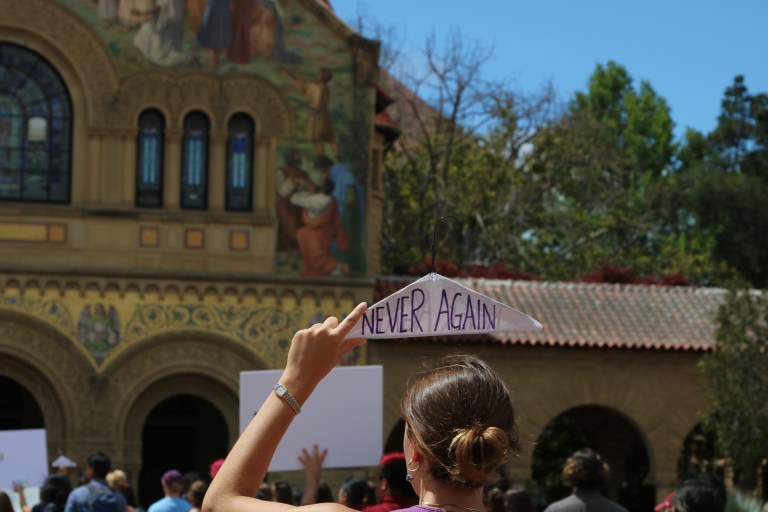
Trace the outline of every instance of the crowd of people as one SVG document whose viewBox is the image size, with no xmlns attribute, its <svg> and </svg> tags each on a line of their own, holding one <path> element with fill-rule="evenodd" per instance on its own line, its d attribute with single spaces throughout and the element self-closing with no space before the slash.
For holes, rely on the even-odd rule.
<svg viewBox="0 0 768 512">
<path fill-rule="evenodd" d="M 498 478 L 511 457 L 519 451 L 515 411 L 507 387 L 495 371 L 481 359 L 467 355 L 447 356 L 421 371 L 410 382 L 401 401 L 401 414 L 405 422 L 402 453 L 384 454 L 374 481 L 350 475 L 335 495 L 320 477 L 327 452 L 315 446 L 304 450 L 300 459 L 305 469 L 305 484 L 301 493 L 295 493 L 287 481 L 270 483 L 266 474 L 274 451 L 291 423 L 319 383 L 342 358 L 362 343 L 363 339 L 344 339 L 366 309 L 362 303 L 341 322 L 332 317 L 294 335 L 283 375 L 224 460 L 215 461 L 210 467 L 210 482 L 187 478 L 174 468 L 165 472 L 160 481 L 165 496 L 148 507 L 149 512 L 278 512 L 300 507 L 317 512 L 390 512 L 533 512 L 534 506 L 529 495 L 522 489 L 507 489 L 498 485 Z M 17 487 L 24 512 L 134 512 L 139 506 L 123 472 L 111 470 L 110 458 L 100 451 L 87 460 L 87 482 L 71 491 L 58 475 L 49 476 L 41 491 L 41 503 L 29 508 L 23 499 L 23 489 Z M 576 452 L 566 462 L 563 474 L 572 486 L 572 495 L 547 506 L 545 512 L 626 512 L 625 508 L 600 494 L 609 476 L 609 467 L 595 451 L 587 448 Z M 721 482 L 708 475 L 696 475 L 684 480 L 678 489 L 656 508 L 658 512 L 725 512 L 726 494 Z M 4 493 L 0 494 L 0 512 L 10 512 L 10 500 Z"/>
<path fill-rule="evenodd" d="M 300 457 L 305 469 L 305 486 L 295 490 L 289 481 L 262 482 L 256 494 L 257 499 L 286 505 L 301 506 L 334 502 L 356 511 L 369 512 L 387 512 L 401 510 L 418 505 L 420 501 L 408 477 L 413 472 L 403 452 L 385 454 L 381 459 L 376 476 L 372 480 L 355 474 L 345 479 L 336 493 L 320 477 L 326 452 L 314 447 Z M 40 502 L 31 506 L 26 501 L 22 485 L 14 484 L 23 512 L 143 512 L 123 470 L 111 470 L 111 461 L 106 454 L 98 452 L 88 458 L 84 484 L 73 489 L 68 475 L 60 473 L 50 475 L 40 489 Z M 572 485 L 573 491 L 570 496 L 548 505 L 544 512 L 626 512 L 625 508 L 602 495 L 600 491 L 609 479 L 609 467 L 597 453 L 587 447 L 574 453 L 567 461 L 563 470 L 563 478 Z M 656 512 L 725 512 L 726 490 L 721 481 L 708 473 L 687 476 L 677 490 L 669 494 L 656 508 Z M 209 481 L 193 471 L 185 474 L 172 468 L 163 474 L 160 483 L 164 496 L 149 506 L 146 512 L 201 512 Z M 482 510 L 459 506 L 443 505 L 450 512 L 533 512 L 537 510 L 531 495 L 524 488 L 510 488 L 505 479 L 483 485 L 482 490 Z M 9 496 L 0 491 L 0 512 L 13 512 Z M 219 459 L 211 464 L 209 475 L 212 480 L 225 460 Z"/>
</svg>

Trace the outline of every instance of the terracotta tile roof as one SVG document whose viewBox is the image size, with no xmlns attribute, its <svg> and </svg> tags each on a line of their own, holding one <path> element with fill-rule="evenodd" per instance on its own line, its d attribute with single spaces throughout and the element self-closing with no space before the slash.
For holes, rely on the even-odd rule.
<svg viewBox="0 0 768 512">
<path fill-rule="evenodd" d="M 435 337 L 430 341 L 450 343 L 460 342 L 520 345 L 531 345 L 701 351 L 710 350 L 714 344 L 714 313 L 726 294 L 725 290 L 712 288 L 556 282 L 521 281 L 457 278 L 455 280 L 470 288 L 532 316 L 543 324 L 544 330 L 537 332 L 499 333 L 484 335 Z M 415 280 L 410 277 L 380 277 L 376 284 L 375 301 L 379 301 Z"/>
<path fill-rule="evenodd" d="M 383 134 L 388 141 L 394 141 L 399 137 L 400 131 L 385 109 L 374 116 L 374 122 L 376 131 Z"/>
</svg>

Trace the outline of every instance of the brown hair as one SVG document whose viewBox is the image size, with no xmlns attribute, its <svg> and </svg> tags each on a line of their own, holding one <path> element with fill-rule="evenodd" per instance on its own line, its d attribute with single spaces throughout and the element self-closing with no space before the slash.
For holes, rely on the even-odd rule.
<svg viewBox="0 0 768 512">
<path fill-rule="evenodd" d="M 606 484 L 610 476 L 610 470 L 608 464 L 603 461 L 599 454 L 589 448 L 584 448 L 574 453 L 567 461 L 563 471 L 564 478 L 577 488 L 582 489 L 597 489 Z"/>
<path fill-rule="evenodd" d="M 186 498 L 189 500 L 193 507 L 198 509 L 202 508 L 202 503 L 208 487 L 206 483 L 201 480 L 199 480 L 192 483 L 189 488 Z"/>
<path fill-rule="evenodd" d="M 511 454 L 519 452 L 519 446 L 514 411 L 508 390 L 495 371 L 477 357 L 466 355 L 445 356 L 433 366 L 419 373 L 406 391 L 401 404 L 401 412 L 405 420 L 410 438 L 430 463 L 430 473 L 437 479 L 458 486 L 476 488 L 495 480 L 498 476 L 496 470 L 505 464 Z"/>
<path fill-rule="evenodd" d="M 14 512 L 14 507 L 13 509 L 12 503 L 9 496 L 4 492 L 0 490 L 0 512 Z"/>
</svg>

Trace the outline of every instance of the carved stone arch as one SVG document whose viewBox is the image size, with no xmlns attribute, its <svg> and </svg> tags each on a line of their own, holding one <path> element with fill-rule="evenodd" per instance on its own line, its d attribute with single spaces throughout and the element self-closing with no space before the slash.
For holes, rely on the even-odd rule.
<svg viewBox="0 0 768 512">
<path fill-rule="evenodd" d="M 222 303 L 223 294 L 220 293 L 220 289 L 215 286 L 210 285 L 205 287 L 202 293 L 203 297 L 208 297 L 215 298 L 217 303 Z"/>
<path fill-rule="evenodd" d="M 655 446 L 649 436 L 649 427 L 645 420 L 649 417 L 643 414 L 647 406 L 645 402 L 637 397 L 637 393 L 628 386 L 610 386 L 604 385 L 595 387 L 600 389 L 597 395 L 585 391 L 586 386 L 578 386 L 560 387 L 551 389 L 551 396 L 548 392 L 534 403 L 526 404 L 525 430 L 532 435 L 534 439 L 538 439 L 545 427 L 557 418 L 566 413 L 577 408 L 590 406 L 608 409 L 624 420 L 637 432 L 647 451 L 650 465 L 650 474 L 654 475 L 658 464 L 657 455 L 659 447 Z"/>
<path fill-rule="evenodd" d="M 104 368 L 104 375 L 108 378 L 113 393 L 119 393 L 120 399 L 114 401 L 119 405 L 113 416 L 114 420 L 115 438 L 121 440 L 125 451 L 122 455 L 123 463 L 137 475 L 140 462 L 142 428 L 153 408 L 164 400 L 176 395 L 189 394 L 205 399 L 217 407 L 225 420 L 231 442 L 235 440 L 239 431 L 239 375 L 241 371 L 266 368 L 265 364 L 244 346 L 225 337 L 206 333 L 186 331 L 179 331 L 147 338 L 131 345 Z"/>
<path fill-rule="evenodd" d="M 321 302 L 319 294 L 315 290 L 306 289 L 301 292 L 298 302 L 301 304 L 306 305 L 313 307 L 321 307 Z"/>
<path fill-rule="evenodd" d="M 245 346 L 237 341 L 217 334 L 197 331 L 178 330 L 173 332 L 160 334 L 135 341 L 105 362 L 101 370 L 101 375 L 122 390 L 120 394 L 128 396 L 135 387 L 141 387 L 150 375 L 171 375 L 186 367 L 191 372 L 200 372 L 218 380 L 225 379 L 236 390 L 240 371 L 266 368 L 264 362 Z"/>
<path fill-rule="evenodd" d="M 196 298 L 198 301 L 202 301 L 203 296 L 199 288 L 196 285 L 190 284 L 185 286 L 183 290 L 182 297 L 192 296 Z"/>
<path fill-rule="evenodd" d="M 13 0 L 0 0 L 0 12 L 4 13 L 0 21 L 0 28 L 3 40 L 20 43 L 43 56 L 58 70 L 67 85 L 72 100 L 75 117 L 87 120 L 88 125 L 108 126 L 114 124 L 114 110 L 111 106 L 111 100 L 118 87 L 118 76 L 114 61 L 102 41 L 77 14 L 57 2 L 38 0 L 27 0 L 20 2 Z"/>
<path fill-rule="evenodd" d="M 247 286 L 241 293 L 240 301 L 251 301 L 255 303 L 263 302 L 262 295 L 256 287 Z M 271 292 L 268 290 L 264 292 L 263 297 L 266 298 L 271 297 L 276 298 L 277 296 L 276 292 Z M 272 293 L 272 295 L 269 294 Z"/>
<path fill-rule="evenodd" d="M 120 413 L 120 417 L 124 419 L 123 427 L 118 433 L 121 439 L 128 445 L 140 446 L 142 429 L 153 408 L 168 398 L 179 395 L 193 395 L 208 401 L 219 409 L 226 422 L 230 440 L 234 441 L 237 437 L 239 430 L 239 396 L 236 390 L 231 389 L 222 382 L 214 380 L 209 375 L 191 374 L 180 373 L 152 381 L 134 401 L 130 402 L 130 407 Z"/>
<path fill-rule="evenodd" d="M 51 279 L 46 281 L 43 288 L 43 293 L 48 294 L 58 295 L 62 297 L 64 296 L 64 291 L 61 286 L 61 282 L 55 279 Z"/>
<path fill-rule="evenodd" d="M 99 297 L 103 297 L 103 290 L 101 282 L 95 281 L 90 281 L 86 282 L 83 288 L 86 293 L 91 292 L 98 295 Z"/>
<path fill-rule="evenodd" d="M 48 457 L 54 457 L 57 449 L 64 449 L 66 445 L 66 440 L 71 436 L 73 411 L 66 411 L 61 401 L 56 384 L 50 381 L 47 375 L 34 365 L 29 362 L 13 357 L 6 357 L 1 346 L 0 348 L 0 357 L 2 361 L 0 365 L 0 375 L 11 379 L 15 381 L 32 395 L 42 414 L 46 436 Z"/>
<path fill-rule="evenodd" d="M 181 291 L 178 285 L 172 283 L 165 286 L 163 290 L 163 296 L 167 299 L 171 298 L 180 300 L 182 296 Z"/>
<path fill-rule="evenodd" d="M 133 116 L 130 120 L 132 129 L 138 134 L 139 128 L 139 123 L 141 116 L 144 112 L 153 110 L 159 112 L 162 116 L 165 127 L 167 128 L 169 121 L 173 118 L 167 106 L 159 103 L 160 102 L 144 102 L 137 105 L 131 112 Z"/>
<path fill-rule="evenodd" d="M 22 289 L 25 294 L 30 294 L 41 293 L 42 289 L 40 283 L 38 279 L 34 277 L 27 279 L 24 283 Z"/>
<path fill-rule="evenodd" d="M 281 91 L 274 85 L 264 80 L 249 76 L 231 76 L 225 78 L 221 86 L 223 109 L 225 116 L 225 124 L 232 115 L 238 112 L 246 112 L 253 116 L 256 132 L 259 136 L 274 137 L 286 137 L 294 132 L 294 120 L 288 103 Z"/>
<path fill-rule="evenodd" d="M 582 407 L 596 407 L 605 409 L 610 411 L 627 422 L 638 433 L 648 449 L 650 454 L 650 444 L 646 433 L 643 428 L 642 424 L 635 420 L 631 414 L 619 407 L 612 405 L 607 405 L 603 403 L 585 402 L 580 402 L 558 410 L 548 418 L 546 422 L 535 432 L 536 437 L 541 434 L 544 428 L 557 418 L 575 409 Z"/>
<path fill-rule="evenodd" d="M 221 293 L 221 297 L 224 298 L 238 298 L 240 297 L 240 293 L 237 287 L 235 286 L 228 286 L 224 288 L 224 289 Z"/>
<path fill-rule="evenodd" d="M 193 111 L 200 111 L 206 114 L 209 119 L 211 132 L 219 131 L 227 129 L 222 123 L 223 117 L 223 112 L 221 108 L 220 93 L 220 82 L 218 77 L 200 72 L 183 74 L 177 78 L 176 87 L 176 93 L 179 104 L 177 111 L 178 115 L 177 126 L 182 127 L 185 116 Z"/>
<path fill-rule="evenodd" d="M 609 479 L 604 486 L 606 495 L 615 500 L 631 496 L 646 508 L 654 505 L 653 496 L 642 490 L 649 483 L 655 487 L 658 464 L 653 452 L 653 447 L 643 426 L 625 411 L 606 405 L 590 403 L 584 403 L 560 412 L 548 422 L 548 435 L 545 439 L 565 439 L 562 444 L 546 442 L 537 445 L 531 452 L 532 474 L 543 470 L 542 463 L 549 464 L 554 460 L 563 460 L 576 450 L 587 447 L 591 448 L 598 452 L 611 469 Z M 561 472 L 559 468 L 550 475 Z"/>
<path fill-rule="evenodd" d="M 158 110 L 164 114 L 166 127 L 171 129 L 180 127 L 177 122 L 181 105 L 176 96 L 176 78 L 168 73 L 156 71 L 147 71 L 134 74 L 124 79 L 117 94 L 117 103 L 120 114 L 126 125 L 137 126 L 140 113 L 149 108 Z"/>
<path fill-rule="evenodd" d="M 251 107 L 250 105 L 237 105 L 229 111 L 226 111 L 224 115 L 224 125 L 229 129 L 229 124 L 233 117 L 237 115 L 244 115 L 248 117 L 253 123 L 255 132 L 259 123 L 257 117 L 257 115 Z"/>
<path fill-rule="evenodd" d="M 84 348 L 73 346 L 73 342 L 55 328 L 36 318 L 14 311 L 0 310 L 0 374 L 13 379 L 29 391 L 35 399 L 42 412 L 46 428 L 50 455 L 57 449 L 64 449 L 78 430 L 85 412 L 77 406 L 88 400 L 87 392 L 95 370 Z"/>
<path fill-rule="evenodd" d="M 199 102 L 190 102 L 181 109 L 178 115 L 178 121 L 181 132 L 183 134 L 184 126 L 184 121 L 186 120 L 187 116 L 195 112 L 203 114 L 209 123 L 209 136 L 213 135 L 216 132 L 220 132 L 222 129 L 217 120 L 216 110 L 207 105 L 200 104 Z"/>
</svg>

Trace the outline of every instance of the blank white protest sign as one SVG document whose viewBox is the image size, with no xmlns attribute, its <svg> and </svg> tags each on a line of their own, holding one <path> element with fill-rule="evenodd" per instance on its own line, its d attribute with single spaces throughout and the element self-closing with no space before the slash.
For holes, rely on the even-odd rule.
<svg viewBox="0 0 768 512">
<path fill-rule="evenodd" d="M 378 465 L 382 452 L 383 418 L 383 372 L 381 366 L 355 366 L 351 367 L 336 367 L 321 382 L 293 421 L 278 447 L 269 467 L 269 471 L 282 471 L 303 470 L 298 458 L 303 448 L 311 449 L 314 444 L 329 451 L 324 463 L 324 468 L 342 468 L 374 466 Z M 240 427 L 241 433 L 264 402 L 282 374 L 282 370 L 266 370 L 260 371 L 240 372 Z"/>
<path fill-rule="evenodd" d="M 27 429 L 25 430 L 12 430 L 0 431 L 0 489 L 6 492 L 10 498 L 16 510 L 21 511 L 18 494 L 12 490 L 14 482 L 20 482 L 25 488 L 25 495 L 32 506 L 40 500 L 37 494 L 49 473 L 48 468 L 46 433 L 45 429 Z"/>
</svg>

